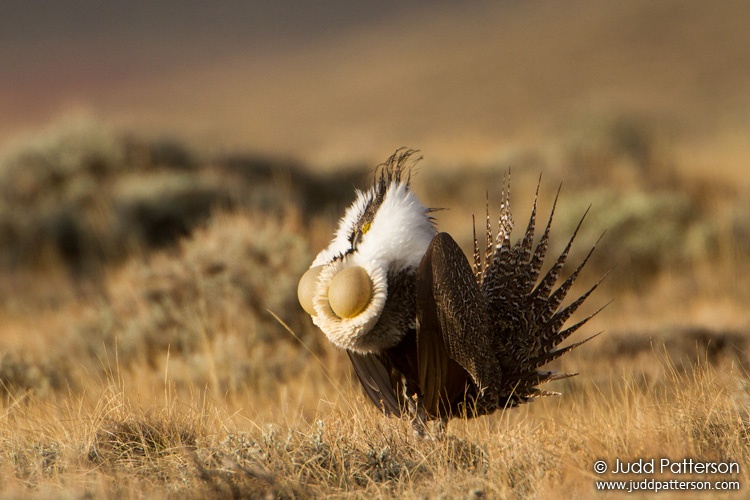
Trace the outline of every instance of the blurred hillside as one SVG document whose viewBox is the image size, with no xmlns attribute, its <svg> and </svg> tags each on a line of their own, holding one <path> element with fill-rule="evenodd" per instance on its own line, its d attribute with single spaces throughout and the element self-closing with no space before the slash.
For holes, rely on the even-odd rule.
<svg viewBox="0 0 750 500">
<path fill-rule="evenodd" d="M 37 2 L 15 3 L 0 16 L 0 65 L 4 68 L 0 88 L 0 141 L 40 127 L 60 115 L 85 110 L 112 124 L 156 137 L 166 133 L 213 152 L 248 150 L 299 159 L 319 169 L 350 163 L 375 164 L 397 147 L 407 145 L 431 152 L 427 161 L 444 166 L 486 164 L 539 148 L 555 150 L 557 139 L 597 120 L 615 115 L 640 116 L 676 146 L 682 156 L 680 168 L 719 175 L 745 170 L 750 154 L 750 100 L 750 33 L 746 27 L 750 6 L 742 1 L 592 2 L 577 0 L 563 4 L 551 0 L 496 2 L 437 2 L 357 4 L 330 0 L 306 6 L 224 0 L 208 6 L 138 1 L 125 6 L 77 1 L 42 8 Z"/>
</svg>

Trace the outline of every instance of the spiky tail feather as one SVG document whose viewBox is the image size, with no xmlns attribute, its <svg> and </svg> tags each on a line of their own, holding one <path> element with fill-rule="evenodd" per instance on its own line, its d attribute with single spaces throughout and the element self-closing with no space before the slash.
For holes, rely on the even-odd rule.
<svg viewBox="0 0 750 500">
<path fill-rule="evenodd" d="M 539 278 L 548 247 L 551 226 L 559 194 L 559 188 L 546 226 L 535 248 L 534 243 L 539 187 L 538 183 L 531 214 L 524 236 L 514 246 L 509 242 L 513 223 L 510 206 L 508 181 L 503 191 L 497 235 L 494 239 L 488 214 L 486 232 L 487 241 L 484 262 L 480 259 L 478 242 L 474 231 L 474 273 L 485 299 L 496 351 L 504 354 L 501 360 L 502 376 L 496 389 L 500 405 L 514 406 L 538 397 L 557 393 L 541 390 L 535 386 L 554 380 L 568 377 L 576 374 L 537 371 L 540 367 L 588 341 L 596 335 L 562 348 L 556 347 L 604 308 L 602 308 L 570 327 L 563 329 L 564 324 L 598 286 L 606 275 L 599 280 L 586 292 L 570 304 L 561 308 L 562 302 L 596 247 L 596 244 L 569 277 L 554 289 L 576 236 L 588 212 L 584 213 L 565 248 L 544 276 Z"/>
</svg>

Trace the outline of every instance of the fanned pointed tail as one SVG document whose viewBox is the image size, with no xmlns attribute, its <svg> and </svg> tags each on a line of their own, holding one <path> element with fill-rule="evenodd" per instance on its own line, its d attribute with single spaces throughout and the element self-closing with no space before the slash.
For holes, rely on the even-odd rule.
<svg viewBox="0 0 750 500">
<path fill-rule="evenodd" d="M 552 392 L 540 390 L 537 386 L 546 382 L 574 375 L 539 370 L 539 368 L 592 338 L 587 338 L 566 347 L 558 348 L 561 343 L 598 313 L 601 309 L 568 328 L 562 327 L 602 281 L 603 277 L 581 296 L 566 306 L 560 306 L 596 247 L 596 244 L 568 278 L 558 285 L 558 280 L 575 238 L 588 211 L 582 217 L 565 248 L 546 273 L 540 278 L 541 271 L 547 252 L 552 221 L 558 198 L 557 194 L 544 231 L 535 247 L 534 243 L 539 188 L 538 184 L 530 218 L 524 236 L 514 245 L 510 244 L 508 222 L 512 220 L 505 188 L 501 208 L 498 236 L 491 251 L 487 252 L 483 266 L 479 265 L 475 258 L 475 276 L 481 288 L 487 307 L 491 333 L 495 344 L 495 352 L 503 353 L 500 362 L 503 371 L 496 390 L 501 396 L 499 403 L 510 407 Z"/>
</svg>

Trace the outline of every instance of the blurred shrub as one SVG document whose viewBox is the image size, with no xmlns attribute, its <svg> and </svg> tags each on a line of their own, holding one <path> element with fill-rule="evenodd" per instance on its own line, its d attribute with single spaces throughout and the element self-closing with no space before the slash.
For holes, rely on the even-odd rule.
<svg viewBox="0 0 750 500">
<path fill-rule="evenodd" d="M 89 121 L 78 121 L 54 126 L 43 133 L 5 152 L 0 170 L 0 192 L 4 201 L 26 206 L 36 203 L 49 203 L 89 192 L 90 188 L 84 188 L 85 183 L 110 176 L 126 168 L 129 162 L 127 145 L 113 134 L 99 125 Z"/>
<path fill-rule="evenodd" d="M 732 238 L 739 252 L 745 256 L 750 256 L 750 199 L 745 199 L 740 201 L 734 209 L 732 215 L 731 226 Z"/>
<path fill-rule="evenodd" d="M 604 234 L 588 265 L 596 274 L 614 269 L 607 285 L 638 285 L 666 269 L 681 270 L 699 261 L 717 257 L 723 225 L 728 221 L 733 227 L 733 245 L 741 245 L 750 240 L 750 211 L 741 210 L 743 199 L 737 198 L 737 205 L 730 222 L 717 205 L 714 193 L 683 183 L 667 188 L 630 186 L 611 183 L 596 187 L 588 187 L 564 181 L 553 223 L 548 263 L 561 252 L 586 209 L 591 207 L 569 256 L 570 267 L 583 259 L 596 240 Z M 497 203 L 506 171 L 497 169 L 472 172 L 431 172 L 427 181 L 421 180 L 428 195 L 424 197 L 434 206 L 450 207 L 450 212 L 437 212 L 441 230 L 452 232 L 466 251 L 471 249 L 471 221 L 467 214 L 475 212 L 480 239 L 483 238 L 484 213 L 483 198 L 489 191 L 490 215 L 494 225 L 498 208 Z M 512 240 L 520 239 L 525 229 L 538 173 L 513 170 L 511 201 L 515 223 Z M 542 178 L 537 226 L 537 239 L 543 230 L 554 194 L 552 181 Z M 444 224 L 452 219 L 454 226 Z"/>
<path fill-rule="evenodd" d="M 199 161 L 184 146 L 168 141 L 145 141 L 111 130 L 94 120 L 61 123 L 32 138 L 7 149 L 0 159 L 0 267 L 57 265 L 61 261 L 80 272 L 98 271 L 102 264 L 130 255 L 134 249 L 163 247 L 186 235 L 198 224 L 206 220 L 214 209 L 233 207 L 281 215 L 291 204 L 307 216 L 332 207 L 338 208 L 353 197 L 351 186 L 361 177 L 359 173 L 346 173 L 327 176 L 313 176 L 294 163 L 249 157 L 225 157 L 210 161 Z"/>
<path fill-rule="evenodd" d="M 169 351 L 171 377 L 179 383 L 211 384 L 222 393 L 249 387 L 256 389 L 268 388 L 300 371 L 310 354 L 269 314 L 268 309 L 281 317 L 312 350 L 320 349 L 320 335 L 315 333 L 304 318 L 296 298 L 297 281 L 312 259 L 298 216 L 289 215 L 283 218 L 263 215 L 224 214 L 213 217 L 206 227 L 196 230 L 189 239 L 182 240 L 176 250 L 154 253 L 146 262 L 132 261 L 106 282 L 107 301 L 98 308 L 95 315 L 80 327 L 77 336 L 83 344 L 82 349 L 93 360 L 111 358 L 116 351 L 121 366 L 143 365 L 162 366 Z"/>
<path fill-rule="evenodd" d="M 564 130 L 560 132 L 559 150 L 552 164 L 561 170 L 560 174 L 567 184 L 579 187 L 603 186 L 636 187 L 647 187 L 664 186 L 673 182 L 675 178 L 674 167 L 670 149 L 664 136 L 652 121 L 640 116 L 620 113 L 596 113 L 581 115 L 565 123 Z"/>
<path fill-rule="evenodd" d="M 31 390 L 39 395 L 47 395 L 53 390 L 65 389 L 66 384 L 56 367 L 47 366 L 28 359 L 23 354 L 5 353 L 0 357 L 0 394 L 7 395 L 21 395 Z"/>
<path fill-rule="evenodd" d="M 585 186 L 574 182 L 572 187 L 566 178 L 562 185 L 552 227 L 551 246 L 548 259 L 559 254 L 587 208 L 591 207 L 571 252 L 570 263 L 583 259 L 593 243 L 606 232 L 588 265 L 603 273 L 617 265 L 618 270 L 609 282 L 617 279 L 616 275 L 632 273 L 639 278 L 648 277 L 666 268 L 683 266 L 716 255 L 720 230 L 717 219 L 724 217 L 723 211 L 717 209 L 715 195 L 698 186 L 675 183 L 672 187 L 624 186 L 615 182 L 605 183 L 600 186 Z M 480 239 L 483 239 L 484 213 L 484 197 L 487 192 L 491 221 L 496 224 L 500 195 L 507 170 L 498 168 L 491 170 L 430 172 L 429 179 L 420 180 L 427 195 L 422 197 L 432 206 L 450 207 L 450 213 L 438 212 L 437 216 L 441 229 L 453 233 L 466 251 L 470 249 L 471 221 L 467 214 L 474 212 Z M 515 224 L 512 241 L 521 238 L 527 223 L 539 172 L 525 170 L 511 172 L 511 203 Z M 556 179 L 550 180 L 545 174 L 541 181 L 537 217 L 537 239 L 544 228 L 554 195 Z M 734 212 L 733 227 L 735 243 L 742 243 L 746 227 L 743 216 L 750 220 L 750 212 L 737 208 Z M 443 221 L 452 217 L 460 227 L 445 226 Z"/>
<path fill-rule="evenodd" d="M 717 228 L 709 213 L 702 212 L 697 203 L 686 193 L 674 191 L 619 191 L 612 189 L 587 190 L 572 196 L 561 197 L 558 213 L 557 238 L 556 243 L 560 246 L 573 231 L 587 207 L 591 207 L 571 253 L 571 262 L 578 262 L 586 255 L 592 243 L 602 234 L 604 235 L 591 259 L 591 265 L 601 272 L 613 267 L 617 268 L 612 278 L 619 284 L 636 284 L 664 269 L 678 269 L 715 254 L 717 246 Z"/>
</svg>

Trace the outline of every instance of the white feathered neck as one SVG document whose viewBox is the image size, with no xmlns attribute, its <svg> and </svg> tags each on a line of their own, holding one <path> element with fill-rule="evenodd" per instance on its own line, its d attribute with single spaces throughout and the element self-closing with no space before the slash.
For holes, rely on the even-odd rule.
<svg viewBox="0 0 750 500">
<path fill-rule="evenodd" d="M 365 192 L 358 191 L 356 200 L 347 210 L 339 225 L 331 244 L 317 256 L 312 266 L 323 265 L 345 254 L 352 265 L 377 264 L 399 272 L 405 268 L 416 268 L 420 262 L 436 232 L 429 209 L 424 206 L 404 182 L 392 181 L 387 187 L 381 203 L 377 210 L 368 230 L 363 234 L 354 253 L 350 239 L 369 204 L 374 202 L 377 193 L 375 186 Z"/>
</svg>

